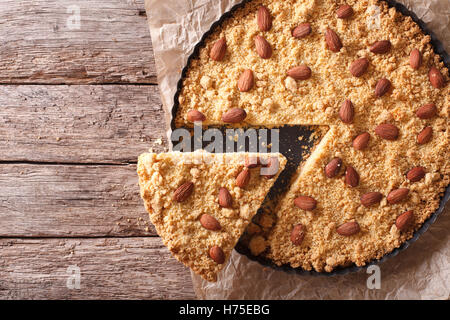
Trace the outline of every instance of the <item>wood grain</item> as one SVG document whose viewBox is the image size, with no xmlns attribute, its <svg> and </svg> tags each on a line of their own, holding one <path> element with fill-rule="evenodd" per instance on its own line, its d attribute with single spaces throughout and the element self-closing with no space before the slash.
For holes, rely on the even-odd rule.
<svg viewBox="0 0 450 320">
<path fill-rule="evenodd" d="M 136 162 L 139 154 L 147 151 L 151 146 L 156 151 L 163 151 L 164 144 L 157 140 L 165 140 L 164 118 L 157 86 L 112 85 L 90 86 L 79 85 L 75 86 L 57 85 L 1 85 L 0 90 L 0 134 L 2 142 L 0 146 L 0 161 L 24 161 L 74 163 L 121 163 Z"/>
<path fill-rule="evenodd" d="M 60 237 L 147 236 L 156 234 L 140 198 L 135 165 L 118 166 L 104 165 L 45 165 L 23 164 L 0 164 L 0 237 Z"/>
<path fill-rule="evenodd" d="M 59 0 L 2 0 L 0 4 L 0 106 L 0 137 L 0 264 L 0 299 L 188 299 L 195 298 L 188 269 L 173 258 L 162 244 L 148 218 L 139 195 L 135 163 L 138 155 L 151 147 L 156 151 L 163 151 L 165 143 L 163 113 L 157 88 L 155 66 L 143 0 L 73 0 L 68 2 Z M 67 289 L 68 266 L 80 267 L 81 289 Z M 73 28 L 69 22 L 78 9 L 80 13 L 80 26 Z"/>
<path fill-rule="evenodd" d="M 67 239 L 0 239 L 0 299 L 195 299 L 189 273 L 183 265 L 170 256 L 169 252 L 162 244 L 159 238 Z M 69 287 L 75 289 L 68 289 L 67 282 L 71 274 L 68 267 L 79 267 L 80 275 L 80 290 L 73 287 L 75 283 L 69 279 Z"/>
<path fill-rule="evenodd" d="M 2 44 L 0 48 L 0 83 L 48 83 L 52 84 L 71 83 L 79 84 L 120 83 L 156 83 L 156 76 L 154 60 L 144 6 L 144 0 L 111 0 L 107 1 L 95 0 L 73 0 L 69 1 L 53 0 L 1 0 L 0 5 L 0 37 Z M 79 29 L 73 16 L 79 8 L 80 18 Z"/>
</svg>

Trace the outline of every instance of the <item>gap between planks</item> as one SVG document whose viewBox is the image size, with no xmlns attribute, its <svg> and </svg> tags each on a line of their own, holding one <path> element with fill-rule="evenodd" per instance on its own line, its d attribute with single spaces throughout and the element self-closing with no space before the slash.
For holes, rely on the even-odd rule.
<svg viewBox="0 0 450 320">
<path fill-rule="evenodd" d="M 0 239 L 0 299 L 194 299 L 195 297 L 189 271 L 182 264 L 172 257 L 159 238 L 121 238 L 77 239 L 59 238 L 57 239 Z M 73 287 L 75 274 L 79 280 L 79 289 Z"/>
</svg>

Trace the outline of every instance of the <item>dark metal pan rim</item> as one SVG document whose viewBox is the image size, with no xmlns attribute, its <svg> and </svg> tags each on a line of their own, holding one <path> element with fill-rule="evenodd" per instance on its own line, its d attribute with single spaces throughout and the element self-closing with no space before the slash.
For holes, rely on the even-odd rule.
<svg viewBox="0 0 450 320">
<path fill-rule="evenodd" d="M 450 198 L 450 186 L 449 184 L 441 198 L 439 207 L 422 225 L 418 230 L 414 232 L 413 237 L 406 241 L 399 247 L 384 255 L 382 258 L 373 260 L 362 266 L 351 265 L 344 267 L 339 267 L 330 272 L 319 272 L 314 270 L 310 271 L 299 268 L 294 268 L 289 265 L 278 266 L 273 261 L 259 256 L 255 256 L 250 253 L 249 249 L 240 244 L 235 247 L 236 251 L 252 260 L 270 268 L 283 271 L 287 273 L 294 274 L 320 276 L 328 276 L 341 275 L 360 271 L 365 269 L 371 265 L 377 265 L 382 263 L 390 258 L 394 257 L 407 248 L 419 238 L 424 233 L 425 233 L 443 211 L 447 202 Z M 253 0 L 244 0 L 232 7 L 229 11 L 222 15 L 220 19 L 212 24 L 211 28 L 203 35 L 200 41 L 195 47 L 192 54 L 188 58 L 186 65 L 182 71 L 182 75 L 177 85 L 177 90 L 174 97 L 174 105 L 172 109 L 172 119 L 171 126 L 172 130 L 176 129 L 175 122 L 176 115 L 179 105 L 178 99 L 182 88 L 183 79 L 185 78 L 189 65 L 194 58 L 198 57 L 200 48 L 202 48 L 207 37 L 214 32 L 219 25 L 239 8 L 243 7 L 246 3 Z M 431 42 L 434 52 L 441 57 L 446 67 L 450 70 L 450 57 L 443 45 L 436 36 L 416 14 L 406 8 L 404 5 L 393 0 L 379 0 L 386 2 L 389 7 L 393 7 L 399 12 L 406 16 L 410 16 L 413 21 L 417 23 L 423 32 L 431 37 Z"/>
</svg>

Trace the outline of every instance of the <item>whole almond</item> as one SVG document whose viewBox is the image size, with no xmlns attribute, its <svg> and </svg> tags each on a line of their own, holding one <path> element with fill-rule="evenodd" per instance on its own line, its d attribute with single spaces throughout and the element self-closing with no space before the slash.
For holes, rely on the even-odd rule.
<svg viewBox="0 0 450 320">
<path fill-rule="evenodd" d="M 382 199 L 383 195 L 379 192 L 368 192 L 370 193 L 363 194 L 360 199 L 362 204 L 366 207 L 369 207 L 380 202 Z"/>
<path fill-rule="evenodd" d="M 433 133 L 432 128 L 428 126 L 429 127 L 426 127 L 418 134 L 417 139 L 417 143 L 422 145 L 427 143 L 431 140 Z"/>
<path fill-rule="evenodd" d="M 245 110 L 240 108 L 232 108 L 222 115 L 222 121 L 226 123 L 237 123 L 241 122 L 246 119 L 247 114 Z"/>
<path fill-rule="evenodd" d="M 304 65 L 299 65 L 301 66 L 294 67 L 287 71 L 287 75 L 295 79 L 296 80 L 305 80 L 310 78 L 311 76 L 311 70 L 308 66 Z"/>
<path fill-rule="evenodd" d="M 305 229 L 303 225 L 302 224 L 298 224 L 293 227 L 290 238 L 291 242 L 295 245 L 301 245 L 305 235 Z"/>
<path fill-rule="evenodd" d="M 368 145 L 370 138 L 370 134 L 366 132 L 364 132 L 356 137 L 353 141 L 353 147 L 357 150 L 361 150 L 365 149 Z"/>
<path fill-rule="evenodd" d="M 246 69 L 241 75 L 238 81 L 238 89 L 242 92 L 246 92 L 250 91 L 253 87 L 254 83 L 254 78 L 253 71 L 249 69 Z"/>
<path fill-rule="evenodd" d="M 233 199 L 227 188 L 221 187 L 219 190 L 218 198 L 220 207 L 229 208 L 232 206 Z"/>
<path fill-rule="evenodd" d="M 349 124 L 353 122 L 354 114 L 354 108 L 352 102 L 348 99 L 346 99 L 342 104 L 339 111 L 339 116 L 342 121 L 347 124 Z"/>
<path fill-rule="evenodd" d="M 391 86 L 391 82 L 387 79 L 385 78 L 383 78 L 379 80 L 378 81 L 375 88 L 375 95 L 379 97 L 380 97 L 387 93 L 389 90 Z"/>
<path fill-rule="evenodd" d="M 416 70 L 419 69 L 422 63 L 422 56 L 421 52 L 417 49 L 413 49 L 410 54 L 409 62 L 411 67 Z"/>
<path fill-rule="evenodd" d="M 418 117 L 421 119 L 429 119 L 434 117 L 437 113 L 437 109 L 434 103 L 429 103 L 420 107 L 416 112 L 417 117 Z"/>
<path fill-rule="evenodd" d="M 257 22 L 258 26 L 261 31 L 268 31 L 271 29 L 272 25 L 272 17 L 269 11 L 266 7 L 262 6 L 258 9 L 257 16 Z"/>
<path fill-rule="evenodd" d="M 204 114 L 199 111 L 195 109 L 191 109 L 193 110 L 189 110 L 187 114 L 187 120 L 191 122 L 202 121 L 206 120 L 206 118 Z"/>
<path fill-rule="evenodd" d="M 243 188 L 247 186 L 250 180 L 250 171 L 247 169 L 245 169 L 239 173 L 236 179 L 236 185 L 241 188 Z"/>
<path fill-rule="evenodd" d="M 221 38 L 213 45 L 210 51 L 210 58 L 213 60 L 218 61 L 222 61 L 226 53 L 227 47 L 226 41 L 225 38 Z"/>
<path fill-rule="evenodd" d="M 214 260 L 217 264 L 223 264 L 225 261 L 225 255 L 222 249 L 218 246 L 214 246 L 210 248 L 209 253 L 210 258 Z"/>
<path fill-rule="evenodd" d="M 177 188 L 173 194 L 173 199 L 178 202 L 182 202 L 186 200 L 192 193 L 194 188 L 194 183 L 190 182 L 185 182 Z"/>
<path fill-rule="evenodd" d="M 325 167 L 325 173 L 328 178 L 332 178 L 336 176 L 339 172 L 342 166 L 342 161 L 340 158 L 336 157 L 330 161 Z"/>
<path fill-rule="evenodd" d="M 200 218 L 200 222 L 203 227 L 208 230 L 215 231 L 221 230 L 221 226 L 217 219 L 212 216 L 208 214 L 203 214 Z"/>
<path fill-rule="evenodd" d="M 391 42 L 388 40 L 381 40 L 381 41 L 374 42 L 370 48 L 370 50 L 372 53 L 379 54 L 384 54 L 388 52 L 391 48 Z"/>
<path fill-rule="evenodd" d="M 355 187 L 358 186 L 359 182 L 359 175 L 355 169 L 351 166 L 347 166 L 345 174 L 345 183 L 351 187 Z"/>
<path fill-rule="evenodd" d="M 254 168 L 261 164 L 258 157 L 248 156 L 247 156 L 244 161 L 244 166 L 248 168 Z"/>
<path fill-rule="evenodd" d="M 395 189 L 390 192 L 387 197 L 387 199 L 388 203 L 393 204 L 399 203 L 400 202 L 406 198 L 408 196 L 409 190 L 408 188 L 398 188 L 400 189 Z"/>
<path fill-rule="evenodd" d="M 429 80 L 431 83 L 433 87 L 438 88 L 438 89 L 443 87 L 445 82 L 444 79 L 443 75 L 441 73 L 437 68 L 433 66 L 433 67 L 430 68 L 429 73 Z"/>
<path fill-rule="evenodd" d="M 313 198 L 308 196 L 300 196 L 295 199 L 294 198 L 294 203 L 297 207 L 306 211 L 311 211 L 315 209 L 317 205 L 317 201 Z"/>
<path fill-rule="evenodd" d="M 409 170 L 406 176 L 407 176 L 407 179 L 411 182 L 416 182 L 421 180 L 425 175 L 425 169 L 422 167 L 418 166 Z"/>
<path fill-rule="evenodd" d="M 351 236 L 360 232 L 360 227 L 358 223 L 354 221 L 352 222 L 348 222 L 341 225 L 336 229 L 337 233 L 343 236 Z"/>
<path fill-rule="evenodd" d="M 413 211 L 410 210 L 403 213 L 398 217 L 397 218 L 395 224 L 398 230 L 402 231 L 406 229 L 410 225 L 414 218 Z"/>
<path fill-rule="evenodd" d="M 259 35 L 257 35 L 254 40 L 255 42 L 255 47 L 258 54 L 261 58 L 265 59 L 269 59 L 272 55 L 272 48 L 268 41 L 263 37 Z"/>
<path fill-rule="evenodd" d="M 345 5 L 341 5 L 336 12 L 336 14 L 339 19 L 346 19 L 353 15 L 353 10 L 351 6 L 347 4 L 343 4 Z"/>
<path fill-rule="evenodd" d="M 356 77 L 360 77 L 361 76 L 367 71 L 369 64 L 369 62 L 367 58 L 361 58 L 352 62 L 349 69 L 351 74 Z"/>
<path fill-rule="evenodd" d="M 299 25 L 292 31 L 292 36 L 298 39 L 305 37 L 311 33 L 312 32 L 311 25 L 308 23 L 303 23 Z"/>
<path fill-rule="evenodd" d="M 397 139 L 399 134 L 399 130 L 395 125 L 389 124 L 379 124 L 375 129 L 375 131 L 376 135 L 377 135 L 383 139 L 390 140 L 395 140 Z"/>
<path fill-rule="evenodd" d="M 325 32 L 325 39 L 328 49 L 334 52 L 339 52 L 342 47 L 342 43 L 339 37 L 336 33 L 336 32 L 329 28 L 327 28 Z"/>
</svg>

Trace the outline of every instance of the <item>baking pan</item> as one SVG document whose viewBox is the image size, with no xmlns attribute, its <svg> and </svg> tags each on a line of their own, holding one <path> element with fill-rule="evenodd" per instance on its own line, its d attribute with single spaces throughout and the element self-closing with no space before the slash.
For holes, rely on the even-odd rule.
<svg viewBox="0 0 450 320">
<path fill-rule="evenodd" d="M 301 268 L 294 268 L 289 265 L 278 266 L 270 260 L 264 257 L 252 255 L 247 246 L 240 240 L 235 248 L 236 251 L 252 260 L 269 267 L 289 273 L 305 275 L 324 276 L 330 276 L 346 274 L 352 272 L 356 272 L 364 269 L 371 265 L 379 264 L 403 251 L 418 239 L 436 220 L 443 211 L 450 197 L 450 186 L 447 187 L 440 201 L 440 206 L 423 224 L 414 234 L 412 238 L 406 241 L 399 247 L 379 259 L 370 261 L 364 266 L 359 267 L 353 264 L 345 267 L 339 267 L 330 272 L 326 272 L 308 271 Z M 273 198 L 285 191 L 289 184 L 290 179 L 295 172 L 298 165 L 302 162 L 305 149 L 310 150 L 314 145 L 316 140 L 310 138 L 314 130 L 312 127 L 302 126 L 285 126 L 275 129 L 279 129 L 280 146 L 280 151 L 288 160 L 288 164 L 269 193 L 268 197 Z M 186 65 L 182 71 L 182 75 L 177 85 L 177 90 L 174 99 L 174 106 L 172 109 L 172 119 L 171 126 L 172 130 L 176 129 L 175 124 L 175 118 L 179 105 L 178 98 L 180 94 L 182 86 L 182 82 L 192 59 L 198 57 L 200 48 L 204 46 L 205 39 L 226 19 L 232 15 L 235 10 L 242 7 L 248 2 L 253 0 L 245 0 L 236 5 L 211 26 L 210 30 L 204 34 L 201 40 L 195 47 L 193 52 L 189 57 Z M 446 67 L 450 70 L 450 57 L 443 45 L 437 38 L 433 32 L 427 28 L 426 24 L 410 11 L 403 5 L 393 0 L 381 0 L 386 2 L 389 7 L 394 7 L 405 16 L 410 16 L 419 26 L 425 34 L 430 35 L 431 39 L 431 43 L 435 52 L 441 57 Z M 226 127 L 218 127 L 218 129 L 225 133 Z M 300 136 L 304 137 L 301 142 L 296 138 Z M 172 141 L 175 143 L 179 141 Z"/>
</svg>

